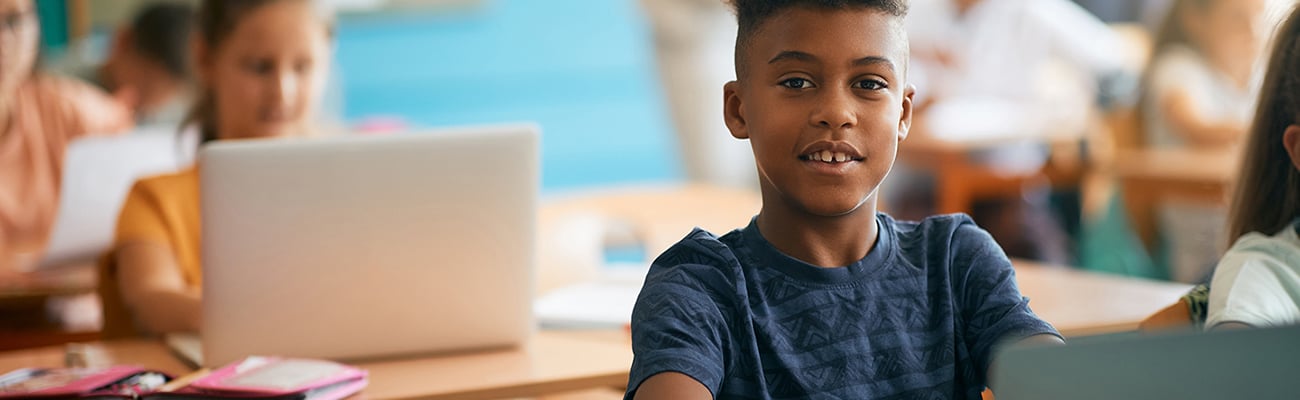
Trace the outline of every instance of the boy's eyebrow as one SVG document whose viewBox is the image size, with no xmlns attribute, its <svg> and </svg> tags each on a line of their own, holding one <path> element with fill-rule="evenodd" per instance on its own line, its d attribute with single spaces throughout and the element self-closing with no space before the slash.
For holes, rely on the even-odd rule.
<svg viewBox="0 0 1300 400">
<path fill-rule="evenodd" d="M 781 61 L 792 60 L 810 62 L 814 62 L 819 61 L 817 57 L 811 54 L 799 51 L 788 50 L 786 51 L 782 51 L 776 55 L 776 56 L 769 60 L 768 64 L 773 64 Z"/>
<path fill-rule="evenodd" d="M 817 57 L 809 53 L 798 51 L 789 50 L 782 51 L 769 60 L 768 64 L 773 64 L 782 61 L 791 60 L 809 62 L 816 62 L 820 60 Z M 885 57 L 877 56 L 867 56 L 853 61 L 851 65 L 858 66 L 882 65 L 892 71 L 896 70 L 894 63 Z"/>
</svg>

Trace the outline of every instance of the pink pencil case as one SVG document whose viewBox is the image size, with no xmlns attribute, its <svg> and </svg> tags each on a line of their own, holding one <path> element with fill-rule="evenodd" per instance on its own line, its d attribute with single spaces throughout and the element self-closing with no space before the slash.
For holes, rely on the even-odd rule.
<svg viewBox="0 0 1300 400">
<path fill-rule="evenodd" d="M 229 364 L 177 391 L 166 393 L 156 393 L 144 396 L 145 399 L 218 398 L 270 399 L 337 400 L 356 393 L 368 384 L 366 371 L 345 365 L 323 360 L 278 358 L 272 357 L 250 357 L 241 361 Z"/>
<path fill-rule="evenodd" d="M 145 393 L 150 393 L 171 379 L 165 374 L 149 371 L 137 366 L 115 366 L 102 368 L 24 368 L 0 376 L 0 399 L 83 399 L 87 398 L 106 399 L 134 399 Z"/>
</svg>

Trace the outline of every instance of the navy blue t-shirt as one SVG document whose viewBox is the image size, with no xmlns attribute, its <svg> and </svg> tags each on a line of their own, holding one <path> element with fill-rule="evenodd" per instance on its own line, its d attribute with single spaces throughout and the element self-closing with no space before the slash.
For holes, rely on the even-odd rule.
<svg viewBox="0 0 1300 400">
<path fill-rule="evenodd" d="M 702 382 L 717 398 L 936 399 L 980 399 L 995 344 L 1043 333 L 1060 336 L 1052 326 L 1036 317 L 1017 288 L 1011 263 L 990 235 L 963 215 L 936 216 L 920 222 L 898 222 L 880 213 L 878 241 L 864 259 L 842 268 L 819 268 L 783 254 L 763 238 L 755 223 L 719 238 L 698 228 L 654 261 L 632 314 L 633 363 L 627 395 L 630 400 L 641 382 L 660 372 L 680 372 Z"/>
</svg>

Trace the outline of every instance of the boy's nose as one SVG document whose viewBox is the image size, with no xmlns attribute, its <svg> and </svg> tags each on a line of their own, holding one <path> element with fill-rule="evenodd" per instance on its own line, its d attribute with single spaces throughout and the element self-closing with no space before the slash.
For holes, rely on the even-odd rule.
<svg viewBox="0 0 1300 400">
<path fill-rule="evenodd" d="M 853 106 L 852 93 L 847 93 L 843 90 L 832 90 L 825 93 L 818 105 L 817 109 L 812 113 L 810 122 L 820 127 L 830 129 L 839 129 L 850 128 L 856 125 L 857 121 Z"/>
</svg>

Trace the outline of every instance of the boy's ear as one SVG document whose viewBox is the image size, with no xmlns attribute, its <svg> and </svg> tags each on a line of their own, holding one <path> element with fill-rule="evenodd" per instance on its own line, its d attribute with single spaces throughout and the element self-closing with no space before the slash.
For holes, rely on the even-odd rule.
<svg viewBox="0 0 1300 400">
<path fill-rule="evenodd" d="M 741 99 L 739 92 L 740 86 L 737 81 L 730 81 L 724 85 L 723 89 L 724 101 L 724 121 L 732 136 L 738 139 L 748 139 L 749 137 Z"/>
<path fill-rule="evenodd" d="M 1291 159 L 1292 163 L 1295 168 L 1300 169 L 1300 125 L 1293 125 L 1288 126 L 1285 131 L 1283 137 L 1283 144 Z"/>
<path fill-rule="evenodd" d="M 909 134 L 913 119 L 913 114 L 914 98 L 916 90 L 914 85 L 908 84 L 904 89 L 902 107 L 898 129 L 899 135 L 898 141 L 905 140 Z"/>
</svg>

